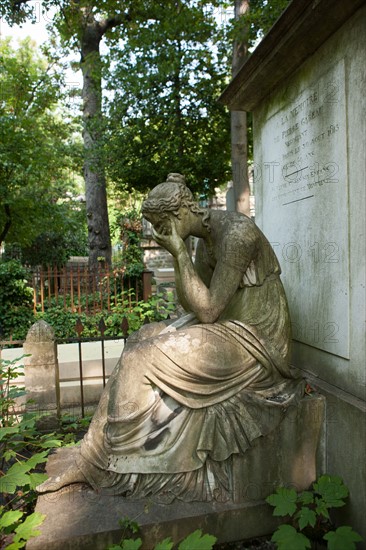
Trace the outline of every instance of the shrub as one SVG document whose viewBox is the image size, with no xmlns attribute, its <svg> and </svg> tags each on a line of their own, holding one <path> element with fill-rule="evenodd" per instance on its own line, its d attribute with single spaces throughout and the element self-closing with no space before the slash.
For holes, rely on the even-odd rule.
<svg viewBox="0 0 366 550">
<path fill-rule="evenodd" d="M 40 432 L 37 427 L 40 417 L 38 413 L 26 413 L 18 407 L 17 398 L 25 395 L 25 389 L 12 384 L 24 373 L 24 367 L 18 363 L 24 356 L 11 361 L 0 360 L 0 378 L 2 382 L 0 389 L 0 491 L 2 495 L 0 510 L 0 547 L 15 550 L 23 548 L 29 539 L 39 534 L 38 526 L 43 522 L 45 516 L 33 510 L 37 495 L 35 488 L 49 477 L 41 471 L 51 449 L 65 445 L 73 445 L 81 428 L 85 430 L 88 419 L 70 423 L 70 418 L 63 423 L 61 434 Z"/>
<path fill-rule="evenodd" d="M 8 261 L 0 261 L 0 321 L 1 319 L 0 334 L 7 339 L 11 336 L 15 339 L 23 339 L 34 320 L 32 305 L 33 291 L 28 285 L 27 278 L 27 271 L 18 260 L 12 260 Z"/>
<path fill-rule="evenodd" d="M 53 327 L 57 339 L 76 338 L 76 324 L 79 318 L 83 326 L 82 337 L 96 337 L 100 336 L 99 323 L 103 317 L 105 326 L 105 336 L 110 337 L 123 337 L 122 323 L 125 317 L 128 323 L 128 332 L 129 334 L 139 329 L 144 323 L 149 322 L 160 321 L 168 318 L 169 314 L 173 312 L 175 308 L 172 294 L 165 299 L 160 295 L 154 295 L 149 300 L 136 302 L 132 292 L 121 294 L 118 299 L 117 305 L 112 305 L 110 311 L 104 310 L 94 314 L 79 313 L 74 311 L 65 310 L 63 306 L 50 306 L 43 312 L 36 312 L 36 320 L 43 319 Z"/>
<path fill-rule="evenodd" d="M 122 245 L 122 252 L 119 260 L 115 262 L 115 265 L 123 272 L 125 276 L 133 278 L 139 278 L 144 270 L 143 259 L 143 252 L 141 247 L 142 231 L 141 213 L 137 209 L 132 209 L 116 217 L 116 223 L 115 231 L 119 231 L 119 238 Z"/>
</svg>

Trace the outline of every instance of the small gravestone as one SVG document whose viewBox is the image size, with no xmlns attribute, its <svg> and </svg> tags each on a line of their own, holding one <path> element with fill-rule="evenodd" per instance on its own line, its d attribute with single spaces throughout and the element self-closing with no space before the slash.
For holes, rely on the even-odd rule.
<svg viewBox="0 0 366 550">
<path fill-rule="evenodd" d="M 57 425 L 57 419 L 59 415 L 59 388 L 57 354 L 57 347 L 54 332 L 51 326 L 43 320 L 41 320 L 32 325 L 28 332 L 23 348 L 26 355 L 24 359 L 25 371 L 25 385 L 29 402 L 27 404 L 27 410 L 47 415 L 42 422 L 49 427 Z"/>
</svg>

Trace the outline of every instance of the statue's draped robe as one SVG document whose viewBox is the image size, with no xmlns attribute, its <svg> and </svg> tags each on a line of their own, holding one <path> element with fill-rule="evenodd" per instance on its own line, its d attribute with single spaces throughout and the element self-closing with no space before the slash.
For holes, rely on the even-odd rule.
<svg viewBox="0 0 366 550">
<path fill-rule="evenodd" d="M 275 429 L 282 419 L 287 408 L 296 401 L 303 391 L 303 383 L 292 376 L 288 365 L 290 329 L 286 299 L 280 278 L 280 268 L 275 254 L 260 230 L 247 218 L 243 217 L 228 233 L 221 249 L 225 262 L 233 264 L 244 273 L 240 286 L 218 321 L 212 324 L 193 324 L 190 316 L 186 325 L 180 328 L 169 327 L 153 336 L 156 327 L 146 327 L 128 343 L 104 391 L 90 428 L 81 445 L 79 467 L 93 487 L 109 492 L 137 497 L 152 495 L 167 503 L 176 497 L 185 500 L 225 499 L 231 497 L 232 457 L 239 453 L 243 454 L 254 444 L 256 439 Z M 201 242 L 197 254 L 214 269 L 215 259 Z"/>
</svg>

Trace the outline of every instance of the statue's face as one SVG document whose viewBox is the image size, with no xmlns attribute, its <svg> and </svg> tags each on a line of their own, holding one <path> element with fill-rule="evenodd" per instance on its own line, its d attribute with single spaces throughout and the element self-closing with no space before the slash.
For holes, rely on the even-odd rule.
<svg viewBox="0 0 366 550">
<path fill-rule="evenodd" d="M 171 231 L 171 222 L 170 220 L 171 216 L 165 217 L 167 218 L 162 218 L 160 214 L 156 213 L 148 213 L 143 216 L 152 224 L 152 225 L 154 229 L 157 233 L 164 234 L 162 235 L 169 234 Z"/>
<path fill-rule="evenodd" d="M 183 207 L 180 210 L 179 217 L 178 217 L 171 213 L 167 213 L 166 217 L 162 218 L 160 214 L 156 213 L 149 213 L 145 214 L 145 218 L 152 224 L 156 232 L 163 235 L 167 235 L 171 234 L 172 228 L 173 223 L 178 234 L 182 239 L 186 239 L 190 233 L 189 219 L 188 212 L 187 208 Z"/>
</svg>

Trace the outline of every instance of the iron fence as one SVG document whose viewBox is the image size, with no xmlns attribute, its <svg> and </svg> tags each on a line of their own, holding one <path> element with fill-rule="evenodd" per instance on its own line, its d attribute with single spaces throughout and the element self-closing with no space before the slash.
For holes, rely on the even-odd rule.
<svg viewBox="0 0 366 550">
<path fill-rule="evenodd" d="M 105 343 L 112 340 L 117 341 L 122 341 L 124 346 L 128 337 L 129 329 L 128 319 L 125 316 L 120 323 L 121 336 L 109 336 L 105 334 L 106 330 L 105 318 L 101 318 L 97 327 L 97 336 L 93 337 L 83 337 L 84 327 L 79 317 L 76 323 L 75 328 L 75 337 L 63 338 L 56 339 L 56 345 L 73 343 L 77 344 L 77 353 L 71 357 L 71 363 L 78 363 L 78 368 L 68 376 L 60 376 L 58 360 L 55 363 L 55 368 L 58 372 L 57 379 L 59 387 L 57 392 L 57 409 L 61 410 L 62 383 L 75 383 L 75 387 L 79 387 L 79 398 L 69 405 L 81 409 L 81 416 L 85 418 L 85 398 L 84 387 L 86 382 L 90 380 L 101 380 L 103 389 L 108 381 L 108 375 L 106 371 L 106 362 Z M 91 376 L 85 376 L 83 349 L 84 345 L 93 342 L 100 343 L 100 372 Z M 0 340 L 0 360 L 2 349 L 10 347 L 21 347 L 24 343 L 24 341 L 10 339 L 10 340 Z M 148 318 L 145 318 L 145 323 L 149 322 Z M 0 390 L 1 388 L 1 379 L 0 381 Z"/>
<path fill-rule="evenodd" d="M 52 305 L 60 306 L 78 313 L 94 313 L 104 310 L 111 311 L 112 307 L 117 305 L 120 296 L 126 296 L 131 308 L 131 301 L 147 300 L 152 294 L 151 282 L 152 278 L 152 271 L 144 271 L 140 277 L 126 277 L 120 269 L 100 266 L 97 270 L 90 270 L 88 266 L 77 265 L 75 266 L 36 268 L 30 270 L 29 284 L 33 290 L 33 303 L 34 311 L 43 311 Z"/>
<path fill-rule="evenodd" d="M 78 319 L 75 328 L 77 335 L 75 338 L 56 339 L 57 344 L 61 344 L 76 343 L 78 348 L 78 376 L 59 378 L 60 389 L 59 396 L 61 392 L 61 384 L 66 382 L 75 382 L 79 384 L 80 392 L 80 401 L 81 415 L 84 419 L 85 413 L 85 407 L 84 384 L 85 380 L 97 379 L 102 379 L 103 388 L 105 387 L 107 380 L 106 368 L 105 345 L 106 341 L 116 340 L 116 336 L 106 336 L 105 333 L 106 327 L 104 319 L 102 317 L 98 324 L 98 328 L 99 334 L 95 337 L 83 337 L 82 335 L 84 327 L 80 319 Z M 84 377 L 83 357 L 83 344 L 89 343 L 91 342 L 100 342 L 101 350 L 100 375 L 98 376 Z M 128 319 L 124 317 L 121 323 L 121 329 L 122 337 L 120 338 L 125 344 L 128 337 L 129 327 Z"/>
</svg>

